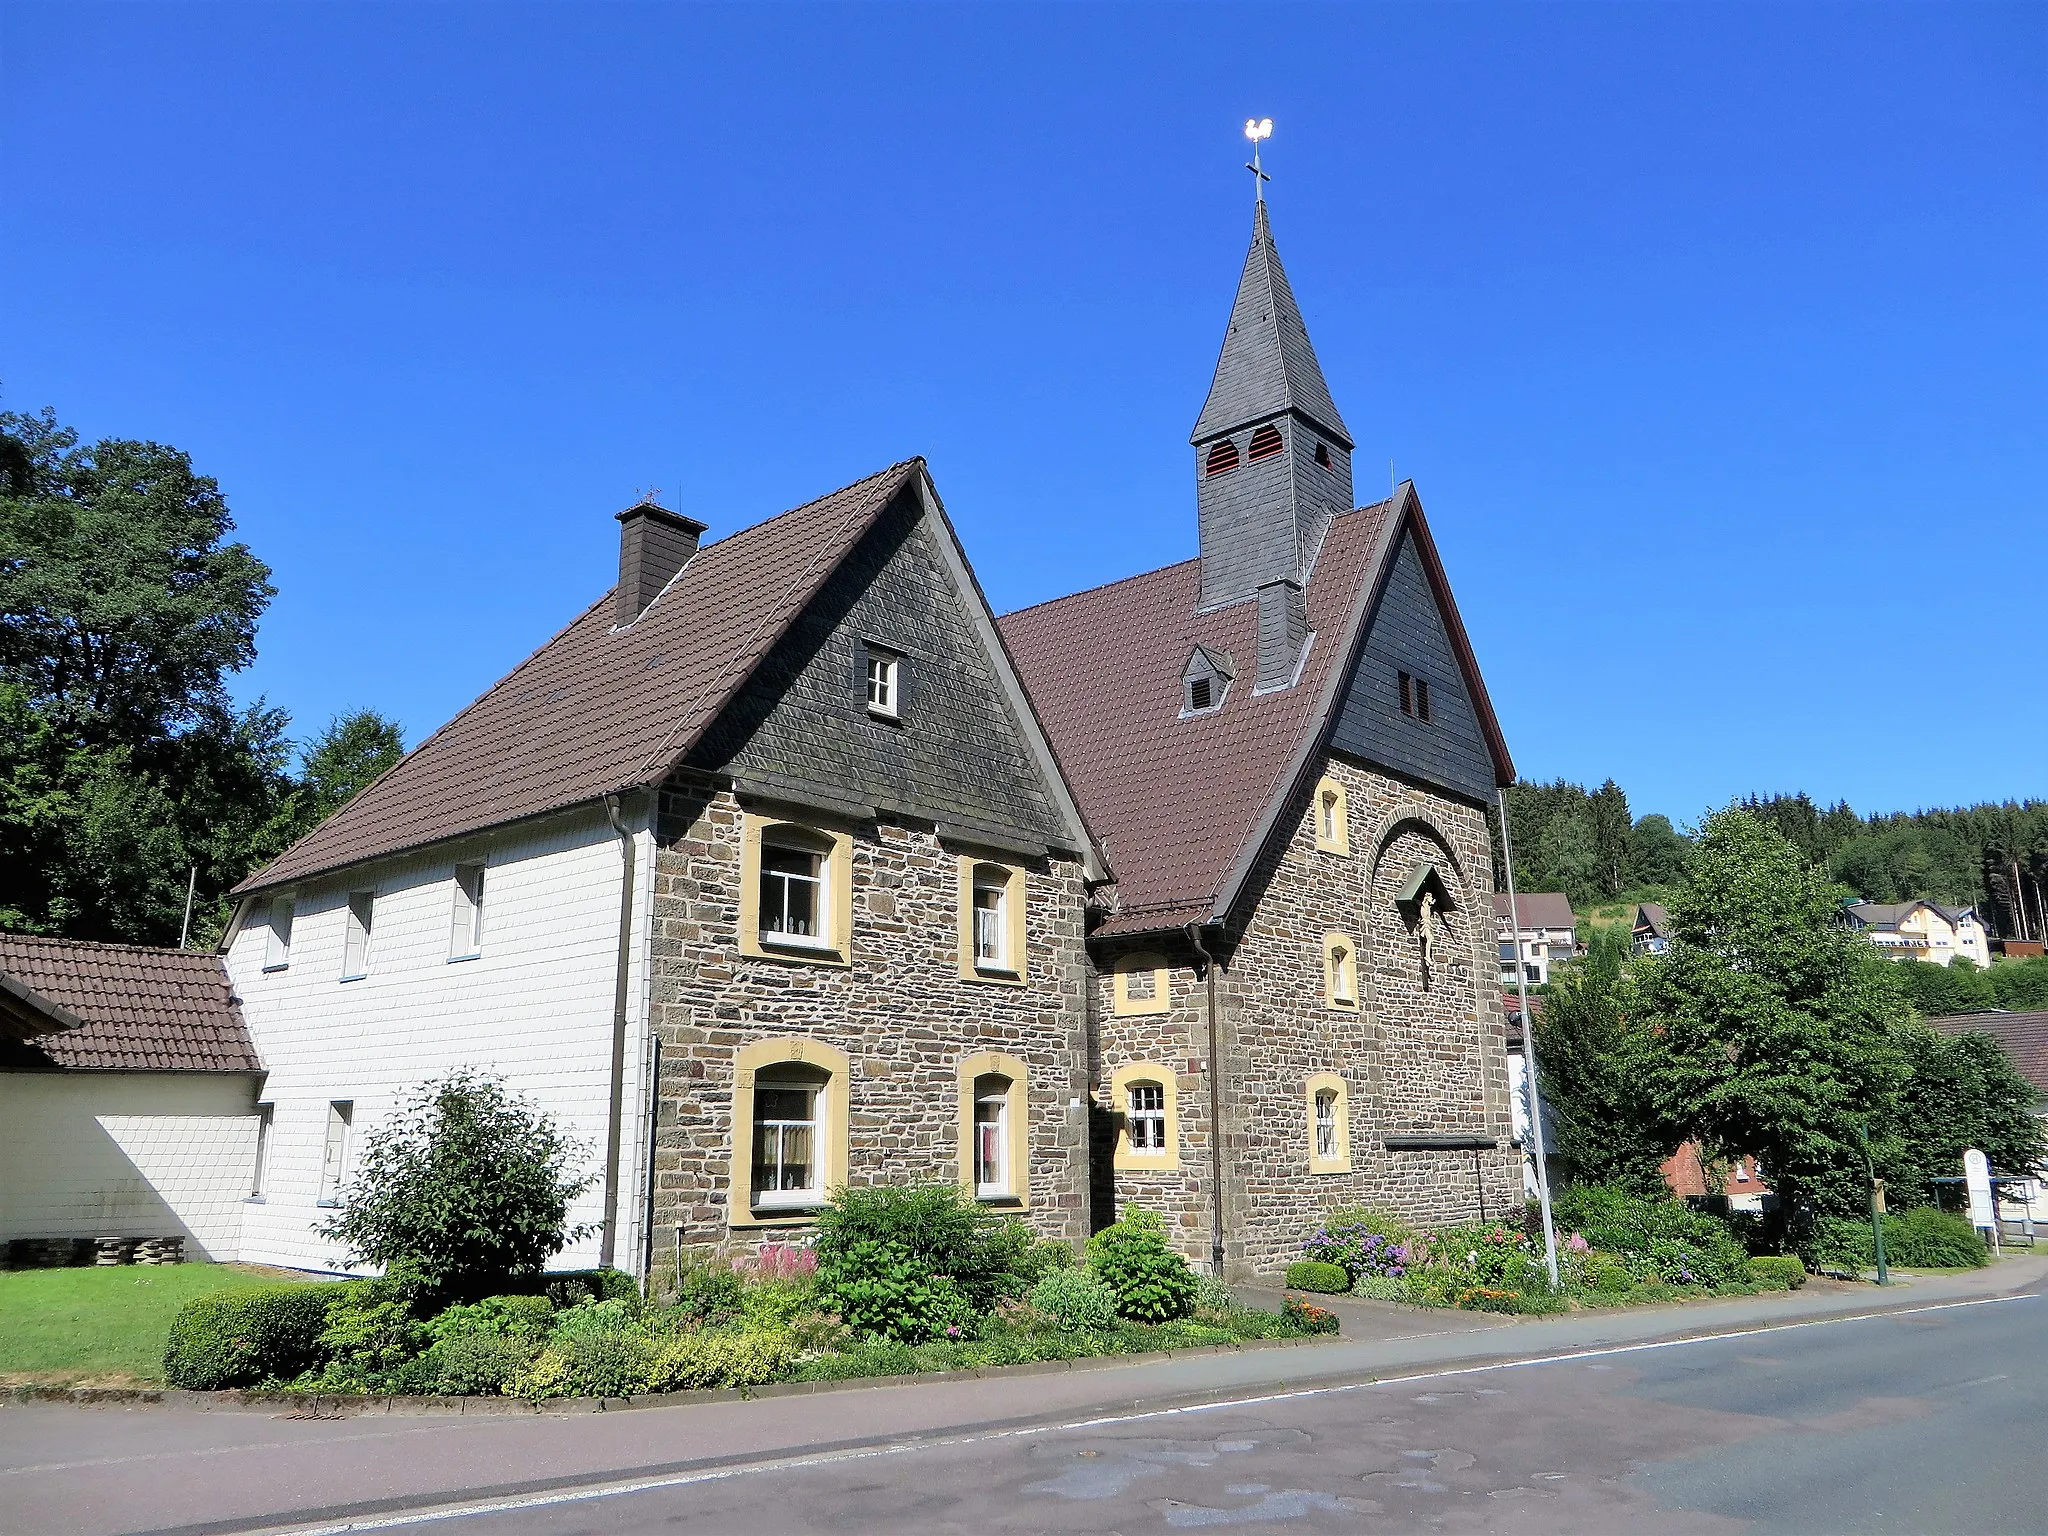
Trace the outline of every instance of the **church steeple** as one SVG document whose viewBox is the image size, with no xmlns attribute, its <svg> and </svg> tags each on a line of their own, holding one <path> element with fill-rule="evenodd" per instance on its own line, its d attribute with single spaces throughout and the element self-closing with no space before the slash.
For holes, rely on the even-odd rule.
<svg viewBox="0 0 2048 1536">
<path fill-rule="evenodd" d="M 1257 202 L 1252 240 L 1209 394 L 1190 438 L 1196 453 L 1203 607 L 1260 598 L 1259 690 L 1290 685 L 1307 635 L 1302 595 L 1331 518 L 1352 507 L 1351 439 L 1328 389 L 1273 240 L 1265 202 Z"/>
</svg>

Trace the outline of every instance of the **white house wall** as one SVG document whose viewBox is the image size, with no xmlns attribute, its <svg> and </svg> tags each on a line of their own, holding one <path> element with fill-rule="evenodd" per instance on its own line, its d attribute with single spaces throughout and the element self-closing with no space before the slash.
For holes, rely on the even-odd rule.
<svg viewBox="0 0 2048 1536">
<path fill-rule="evenodd" d="M 0 1240 L 19 1237 L 184 1237 L 189 1258 L 236 1258 L 256 1151 L 253 1080 L 248 1074 L 52 1072 L 0 1074 Z"/>
<path fill-rule="evenodd" d="M 265 927 L 254 919 L 240 924 L 227 949 L 226 962 L 260 1058 L 269 1072 L 260 1098 L 274 1107 L 264 1197 L 246 1211 L 242 1258 L 310 1270 L 341 1270 L 346 1255 L 313 1229 L 333 1213 L 317 1205 L 329 1107 L 334 1100 L 353 1103 L 349 1164 L 356 1165 L 366 1136 L 412 1088 L 459 1066 L 490 1070 L 552 1114 L 562 1130 L 581 1144 L 580 1167 L 593 1181 L 571 1210 L 572 1227 L 600 1222 L 620 904 L 620 846 L 600 809 L 323 879 L 297 889 L 288 969 L 264 972 Z M 646 897 L 650 850 L 644 829 L 636 829 L 636 886 L 617 1263 L 637 1269 L 644 1140 L 639 1118 L 648 1097 L 643 1066 Z M 450 959 L 456 863 L 485 863 L 482 952 L 473 959 Z M 368 975 L 342 981 L 347 898 L 366 889 L 376 893 Z M 554 1269 L 596 1264 L 601 1246 L 595 1230 L 552 1261 Z"/>
</svg>

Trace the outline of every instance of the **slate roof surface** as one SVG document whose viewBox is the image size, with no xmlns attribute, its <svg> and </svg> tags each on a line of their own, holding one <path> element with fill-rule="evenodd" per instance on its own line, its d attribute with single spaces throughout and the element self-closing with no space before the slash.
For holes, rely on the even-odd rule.
<svg viewBox="0 0 2048 1536">
<path fill-rule="evenodd" d="M 81 1020 L 77 1026 L 21 1043 L 0 1045 L 0 1064 L 10 1068 L 246 1072 L 262 1070 L 221 959 L 215 954 L 0 933 L 0 972 Z"/>
<path fill-rule="evenodd" d="M 272 887 L 344 866 L 658 783 L 705 730 L 879 514 L 923 472 L 924 460 L 914 458 L 700 549 L 636 622 L 615 633 L 613 595 L 608 592 L 533 655 L 272 864 L 243 881 L 236 894 Z"/>
<path fill-rule="evenodd" d="M 1254 697 L 1249 670 L 1241 668 L 1219 711 L 1182 720 L 1180 678 L 1195 644 L 1242 658 L 1256 655 L 1256 601 L 1198 614 L 1200 565 L 1191 560 L 1005 615 L 998 625 L 1082 810 L 1116 873 L 1120 910 L 1096 932 L 1105 935 L 1157 931 L 1210 920 L 1214 902 L 1272 800 L 1351 640 L 1345 629 L 1386 557 L 1394 504 L 1387 501 L 1334 518 L 1305 596 L 1314 641 L 1296 687 Z"/>
<path fill-rule="evenodd" d="M 1517 892 L 1515 904 L 1522 930 L 1547 929 L 1573 930 L 1577 919 L 1568 896 L 1563 893 Z M 1492 898 L 1496 919 L 1506 919 L 1510 914 L 1508 895 L 1496 892 Z"/>
<path fill-rule="evenodd" d="M 1254 233 L 1209 394 L 1191 436 L 1192 442 L 1297 408 L 1351 448 L 1349 433 L 1332 399 L 1272 237 L 1265 202 L 1256 205 Z"/>
<path fill-rule="evenodd" d="M 1928 1018 L 1927 1023 L 1946 1034 L 1986 1033 L 1998 1039 L 2018 1070 L 2044 1097 L 2048 1099 L 2048 1011 L 1990 1012 Z"/>
</svg>

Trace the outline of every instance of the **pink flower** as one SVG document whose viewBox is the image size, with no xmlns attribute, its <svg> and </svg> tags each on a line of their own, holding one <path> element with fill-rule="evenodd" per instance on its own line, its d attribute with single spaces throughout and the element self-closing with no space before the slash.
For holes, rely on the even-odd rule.
<svg viewBox="0 0 2048 1536">
<path fill-rule="evenodd" d="M 1566 1245 L 1568 1251 L 1579 1253 L 1589 1251 L 1590 1245 L 1582 1234 L 1574 1232 L 1568 1239 Z"/>
</svg>

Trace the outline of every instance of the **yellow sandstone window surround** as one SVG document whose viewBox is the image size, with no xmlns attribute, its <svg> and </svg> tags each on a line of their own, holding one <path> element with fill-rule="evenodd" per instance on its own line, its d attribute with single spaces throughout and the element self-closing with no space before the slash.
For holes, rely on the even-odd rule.
<svg viewBox="0 0 2048 1536">
<path fill-rule="evenodd" d="M 1334 777 L 1326 776 L 1319 782 L 1312 807 L 1316 846 L 1319 850 L 1343 856 L 1350 856 L 1347 794 L 1342 783 Z"/>
<path fill-rule="evenodd" d="M 1308 1113 L 1308 1161 L 1310 1174 L 1348 1173 L 1352 1171 L 1348 1117 L 1348 1090 L 1344 1079 L 1336 1073 L 1322 1072 L 1310 1075 L 1306 1083 L 1306 1105 Z"/>
<path fill-rule="evenodd" d="M 962 1058 L 959 1067 L 960 1173 L 961 1185 L 978 1199 L 1026 1209 L 1030 1204 L 1028 1150 L 1029 1072 L 1021 1058 L 998 1052 L 978 1052 Z"/>
<path fill-rule="evenodd" d="M 1154 954 L 1143 953 L 1122 956 L 1112 966 L 1112 1009 L 1116 1017 L 1167 1013 L 1171 1008 L 1171 972 L 1163 958 Z"/>
<path fill-rule="evenodd" d="M 1111 1080 L 1112 1109 L 1121 1119 L 1113 1161 L 1114 1168 L 1134 1170 L 1169 1170 L 1181 1167 L 1178 1134 L 1177 1089 L 1173 1069 L 1158 1062 L 1136 1062 L 1116 1069 Z"/>
<path fill-rule="evenodd" d="M 750 1043 L 736 1053 L 727 1223 L 734 1228 L 765 1225 L 808 1224 L 834 1188 L 846 1182 L 849 1060 L 845 1052 L 818 1040 L 782 1036 Z"/>
<path fill-rule="evenodd" d="M 957 858 L 958 898 L 957 938 L 960 975 L 966 979 L 1021 985 L 1027 978 L 1027 932 L 1028 871 L 1020 867 L 963 855 Z"/>
<path fill-rule="evenodd" d="M 1323 955 L 1326 1005 L 1333 1008 L 1355 1010 L 1359 1007 L 1359 977 L 1356 945 L 1348 935 L 1336 931 L 1323 935 Z"/>
<path fill-rule="evenodd" d="M 846 965 L 850 963 L 852 839 L 848 834 L 750 813 L 744 814 L 739 937 L 741 954 L 819 964 Z"/>
</svg>

